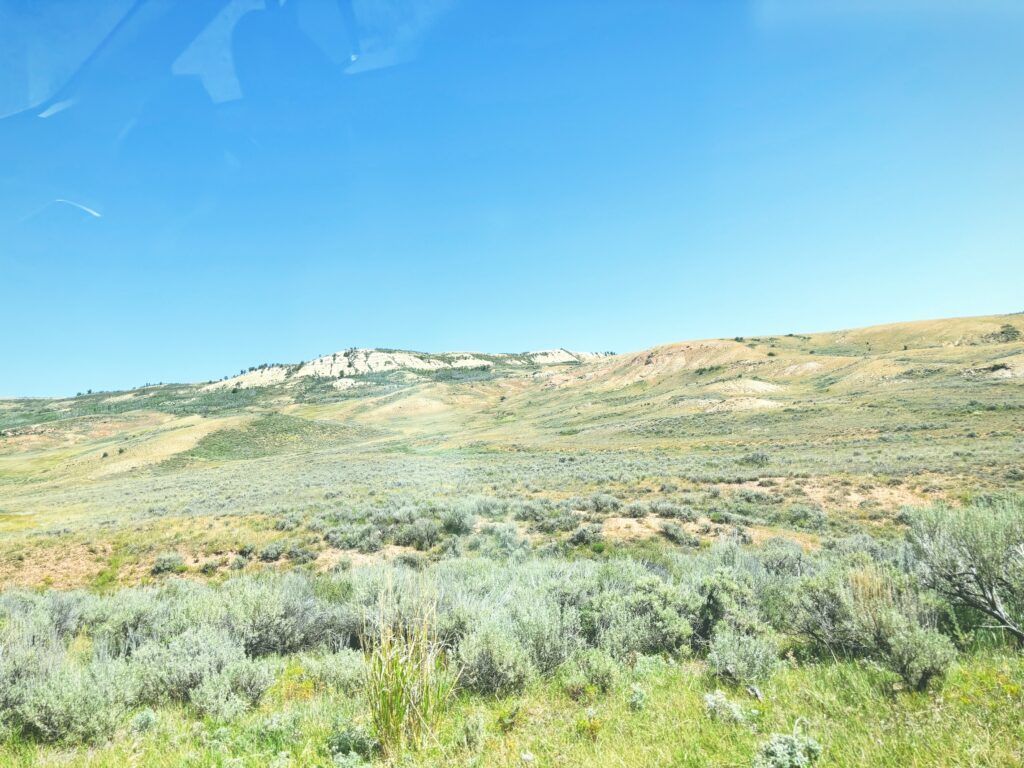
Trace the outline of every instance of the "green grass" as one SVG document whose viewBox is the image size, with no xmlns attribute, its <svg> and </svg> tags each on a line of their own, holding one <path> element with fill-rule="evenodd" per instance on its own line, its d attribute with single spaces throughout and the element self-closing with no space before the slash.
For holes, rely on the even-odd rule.
<svg viewBox="0 0 1024 768">
<path fill-rule="evenodd" d="M 1014 766 L 1024 761 L 1024 663 L 1019 656 L 987 654 L 959 662 L 938 692 L 922 695 L 893 690 L 891 678 L 863 665 L 846 663 L 785 668 L 761 688 L 764 699 L 761 703 L 741 689 L 724 690 L 749 715 L 749 723 L 737 725 L 708 719 L 702 697 L 717 687 L 698 662 L 648 664 L 646 670 L 634 670 L 607 694 L 581 702 L 570 700 L 555 683 L 535 686 L 516 699 L 457 698 L 441 722 L 436 739 L 408 755 L 406 764 L 422 766 L 523 766 L 523 753 L 532 753 L 538 766 L 722 766 L 749 766 L 758 744 L 772 732 L 791 732 L 797 719 L 805 722 L 804 730 L 825 747 L 820 765 L 853 768 L 904 766 Z M 366 701 L 318 690 L 303 678 L 301 667 L 293 662 L 279 672 L 278 682 L 259 709 L 227 725 L 195 721 L 180 707 L 160 708 L 155 730 L 143 735 L 124 734 L 110 743 L 93 748 L 53 749 L 13 740 L 0 748 L 0 762 L 13 767 L 61 765 L 112 768 L 135 764 L 158 767 L 227 765 L 232 756 L 245 766 L 267 766 L 284 751 L 295 765 L 331 766 L 327 745 L 333 732 L 343 723 L 369 723 Z M 462 735 L 464 721 L 482 716 L 485 739 L 477 750 L 466 749 Z M 646 691 L 645 708 L 635 712 L 629 704 L 632 684 Z M 587 719 L 593 720 L 593 731 L 579 727 Z"/>
</svg>

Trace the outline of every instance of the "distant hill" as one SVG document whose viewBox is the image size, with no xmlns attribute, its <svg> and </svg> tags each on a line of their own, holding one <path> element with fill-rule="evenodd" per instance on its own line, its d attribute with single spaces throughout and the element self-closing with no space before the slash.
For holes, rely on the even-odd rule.
<svg viewBox="0 0 1024 768">
<path fill-rule="evenodd" d="M 561 349 L 519 354 L 443 353 L 354 349 L 295 364 L 261 366 L 218 382 L 148 386 L 124 392 L 95 392 L 71 398 L 0 400 L 0 533 L 12 554 L 0 568 L 0 579 L 32 585 L 60 538 L 47 538 L 69 528 L 83 538 L 82 573 L 67 570 L 67 585 L 97 577 L 104 556 L 96 544 L 131 547 L 105 528 L 131 523 L 153 540 L 187 531 L 203 547 L 216 552 L 220 534 L 266 536 L 265 520 L 333 514 L 340 504 L 374 509 L 377 504 L 417 504 L 481 494 L 554 502 L 595 493 L 614 493 L 625 502 L 661 498 L 691 507 L 706 520 L 694 529 L 718 532 L 727 520 L 744 520 L 761 536 L 773 535 L 786 520 L 829 519 L 838 527 L 891 523 L 903 506 L 1024 489 L 1024 315 L 1005 315 L 894 324 L 861 329 L 679 342 L 623 355 L 582 354 Z M 658 530 L 615 519 L 604 522 L 610 535 Z M 16 559 L 21 535 L 32 537 L 35 559 Z M 133 556 L 142 564 L 153 554 L 148 549 Z M 322 550 L 322 536 L 310 534 Z"/>
</svg>

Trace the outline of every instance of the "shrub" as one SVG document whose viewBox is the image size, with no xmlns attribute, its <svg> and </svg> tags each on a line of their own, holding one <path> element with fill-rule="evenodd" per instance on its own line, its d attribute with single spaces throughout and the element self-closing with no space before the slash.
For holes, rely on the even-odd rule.
<svg viewBox="0 0 1024 768">
<path fill-rule="evenodd" d="M 157 715 L 152 709 L 147 707 L 139 711 L 131 720 L 129 727 L 133 733 L 140 734 L 150 731 L 155 727 L 158 721 Z"/>
<path fill-rule="evenodd" d="M 297 542 L 292 542 L 286 548 L 284 554 L 290 561 L 296 564 L 302 564 L 311 562 L 317 558 L 317 554 L 309 548 L 304 546 Z"/>
<path fill-rule="evenodd" d="M 741 631 L 755 632 L 760 630 L 756 596 L 754 592 L 750 574 L 731 567 L 719 567 L 703 579 L 698 589 L 698 599 L 694 619 L 694 643 L 698 649 L 706 648 L 711 641 L 718 626 L 724 622 Z"/>
<path fill-rule="evenodd" d="M 364 758 L 356 753 L 351 752 L 349 753 L 337 753 L 332 755 L 332 764 L 333 768 L 367 768 L 372 764 Z"/>
<path fill-rule="evenodd" d="M 936 618 L 934 610 L 915 589 L 911 578 L 891 568 L 868 563 L 861 557 L 851 565 L 836 564 L 802 583 L 797 596 L 797 609 L 794 616 L 795 628 L 814 644 L 830 653 L 874 660 L 900 675 L 908 686 L 921 691 L 934 678 L 943 674 L 954 656 L 951 643 L 934 629 Z"/>
<path fill-rule="evenodd" d="M 740 463 L 750 466 L 761 468 L 766 467 L 770 462 L 770 458 L 768 454 L 762 451 L 757 451 L 745 455 L 740 459 Z"/>
<path fill-rule="evenodd" d="M 598 693 L 603 694 L 612 689 L 619 676 L 619 666 L 606 651 L 591 648 L 577 652 L 559 672 L 562 687 L 571 698 L 578 700 L 583 699 Z"/>
<path fill-rule="evenodd" d="M 646 706 L 648 695 L 645 689 L 634 682 L 630 688 L 630 694 L 628 702 L 629 707 L 632 711 L 637 712 L 644 710 Z"/>
<path fill-rule="evenodd" d="M 822 751 L 821 746 L 813 739 L 800 733 L 797 727 L 792 734 L 774 734 L 765 742 L 760 745 L 753 763 L 753 768 L 807 768 L 817 763 Z"/>
<path fill-rule="evenodd" d="M 281 558 L 285 551 L 285 542 L 278 540 L 269 543 L 260 550 L 259 555 L 259 559 L 265 562 L 275 562 Z"/>
<path fill-rule="evenodd" d="M 823 510 L 813 505 L 797 503 L 789 505 L 778 518 L 780 522 L 792 527 L 814 530 L 822 530 L 829 520 Z"/>
<path fill-rule="evenodd" d="M 216 676 L 232 663 L 244 661 L 245 655 L 242 645 L 224 631 L 204 626 L 191 627 L 167 642 L 152 640 L 142 645 L 132 657 L 132 668 L 135 673 L 139 701 L 146 703 L 159 703 L 170 700 L 188 701 L 193 691 L 201 686 L 208 678 Z"/>
<path fill-rule="evenodd" d="M 729 625 L 724 625 L 717 629 L 710 645 L 708 655 L 709 666 L 716 675 L 735 683 L 749 683 L 766 678 L 774 671 L 778 661 L 778 648 L 772 640 L 764 636 L 741 633 Z"/>
<path fill-rule="evenodd" d="M 692 632 L 688 618 L 690 607 L 679 589 L 634 563 L 619 561 L 603 567 L 580 606 L 581 629 L 584 637 L 590 645 L 603 648 L 619 660 L 638 654 L 674 653 L 683 648 L 690 639 Z"/>
<path fill-rule="evenodd" d="M 700 539 L 688 532 L 678 524 L 671 522 L 664 522 L 660 527 L 660 533 L 669 541 L 679 546 L 696 547 L 700 546 Z"/>
<path fill-rule="evenodd" d="M 274 653 L 289 653 L 333 643 L 341 645 L 358 633 L 359 618 L 345 608 L 328 606 L 313 593 L 311 579 L 300 574 L 290 573 L 282 576 L 273 574 L 257 579 L 241 579 L 228 582 L 224 590 L 227 601 L 227 622 L 234 636 L 240 639 L 248 656 L 259 656 Z"/>
<path fill-rule="evenodd" d="M 932 679 L 943 676 L 955 657 L 955 651 L 950 640 L 941 634 L 906 623 L 898 625 L 888 640 L 884 649 L 884 658 L 888 667 L 897 673 L 908 686 L 918 691 L 925 690 Z"/>
<path fill-rule="evenodd" d="M 43 741 L 92 742 L 110 738 L 126 711 L 129 695 L 124 665 L 118 662 L 95 660 L 84 667 L 66 663 L 58 665 L 48 674 L 36 679 L 25 689 L 23 698 L 17 711 L 17 718 L 23 730 Z"/>
<path fill-rule="evenodd" d="M 492 623 L 471 632 L 461 642 L 458 649 L 458 659 L 462 670 L 461 681 L 466 688 L 479 693 L 505 695 L 522 690 L 533 677 L 535 672 L 529 653 L 523 645 L 508 628 Z"/>
<path fill-rule="evenodd" d="M 342 649 L 335 653 L 318 656 L 304 656 L 300 659 L 304 675 L 318 687 L 346 692 L 355 692 L 363 683 L 365 676 L 365 668 L 363 655 L 357 651 L 349 649 Z"/>
<path fill-rule="evenodd" d="M 623 516 L 631 518 L 643 518 L 647 516 L 649 512 L 649 506 L 643 502 L 636 501 L 627 505 L 623 511 Z"/>
<path fill-rule="evenodd" d="M 575 729 L 578 735 L 585 737 L 592 741 L 596 741 L 603 727 L 603 722 L 598 716 L 597 710 L 592 707 L 588 707 L 583 714 L 576 719 Z"/>
<path fill-rule="evenodd" d="M 462 748 L 473 754 L 477 753 L 483 745 L 486 738 L 486 726 L 483 716 L 478 712 L 473 712 L 465 717 L 457 732 L 456 741 Z"/>
<path fill-rule="evenodd" d="M 602 527 L 597 524 L 587 524 L 579 526 L 576 530 L 569 538 L 569 543 L 576 546 L 590 546 L 603 540 Z"/>
<path fill-rule="evenodd" d="M 191 690 L 189 698 L 196 710 L 202 715 L 218 721 L 225 721 L 233 719 L 245 711 L 248 705 L 246 701 L 232 690 L 230 681 L 225 674 L 221 673 L 204 678 L 201 683 Z"/>
<path fill-rule="evenodd" d="M 972 609 L 987 617 L 990 624 L 1009 633 L 1020 645 L 1024 645 L 1024 498 L 1016 497 L 988 503 L 979 503 L 963 510 L 939 506 L 921 510 L 914 515 L 909 535 L 911 547 L 919 563 L 925 583 L 955 604 Z"/>
<path fill-rule="evenodd" d="M 732 724 L 742 724 L 746 719 L 741 707 L 727 698 L 724 692 L 717 690 L 703 696 L 705 713 L 709 719 Z"/>
<path fill-rule="evenodd" d="M 445 532 L 455 535 L 466 535 L 472 533 L 475 523 L 475 517 L 469 508 L 462 506 L 456 506 L 446 511 L 442 520 L 442 526 Z"/>
<path fill-rule="evenodd" d="M 157 555 L 151 570 L 151 575 L 159 575 L 167 573 L 179 573 L 185 571 L 186 568 L 183 557 L 177 552 L 168 552 Z"/>
<path fill-rule="evenodd" d="M 529 549 L 529 541 L 521 535 L 515 526 L 510 523 L 490 525 L 481 531 L 489 536 L 491 540 L 489 549 L 492 556 L 505 557 L 524 555 Z"/>
<path fill-rule="evenodd" d="M 441 529 L 437 522 L 429 518 L 420 518 L 415 520 L 411 527 L 409 544 L 421 551 L 429 549 L 436 544 L 440 537 Z"/>
<path fill-rule="evenodd" d="M 337 758 L 341 756 L 352 758 L 361 761 L 369 760 L 380 751 L 380 743 L 366 728 L 349 722 L 338 725 L 328 739 L 328 748 L 335 757 L 335 764 L 339 765 Z M 359 765 L 358 761 L 351 764 Z"/>
<path fill-rule="evenodd" d="M 614 496 L 606 493 L 595 493 L 589 499 L 588 506 L 590 510 L 599 513 L 611 513 L 616 511 L 620 508 L 622 504 L 621 500 Z"/>
<path fill-rule="evenodd" d="M 274 675 L 268 663 L 250 660 L 246 660 L 229 665 L 222 674 L 228 682 L 232 691 L 249 705 L 256 705 L 274 682 Z"/>
<path fill-rule="evenodd" d="M 1022 335 L 1021 331 L 1013 325 L 1008 323 L 1002 325 L 999 331 L 988 334 L 982 338 L 986 341 L 996 343 L 1009 343 L 1021 339 Z"/>
</svg>

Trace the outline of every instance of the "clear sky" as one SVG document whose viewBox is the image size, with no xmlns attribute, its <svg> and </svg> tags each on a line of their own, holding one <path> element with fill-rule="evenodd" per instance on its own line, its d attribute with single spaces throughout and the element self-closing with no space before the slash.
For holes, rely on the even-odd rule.
<svg viewBox="0 0 1024 768">
<path fill-rule="evenodd" d="M 826 330 L 891 321 L 1024 310 L 1024 15 L 1020 2 L 902 2 L 609 0 L 295 0 L 47 2 L 0 0 L 0 395 L 50 395 L 221 377 L 259 363 L 296 361 L 354 346 L 444 350 L 518 351 L 552 347 L 623 351 L 689 338 Z"/>
</svg>

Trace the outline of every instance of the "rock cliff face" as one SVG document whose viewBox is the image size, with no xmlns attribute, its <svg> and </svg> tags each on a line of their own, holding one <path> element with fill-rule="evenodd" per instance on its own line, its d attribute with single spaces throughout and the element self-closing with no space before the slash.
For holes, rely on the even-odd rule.
<svg viewBox="0 0 1024 768">
<path fill-rule="evenodd" d="M 208 384 L 204 389 L 243 388 L 267 386 L 281 383 L 289 379 L 312 377 L 335 379 L 346 379 L 353 376 L 400 371 L 427 372 L 445 369 L 471 369 L 501 367 L 523 368 L 573 364 L 594 360 L 606 355 L 601 353 L 573 352 L 562 348 L 517 354 L 493 354 L 458 352 L 432 354 L 407 351 L 357 348 L 319 357 L 307 362 L 295 364 L 279 364 L 259 367 L 224 380 Z"/>
</svg>

